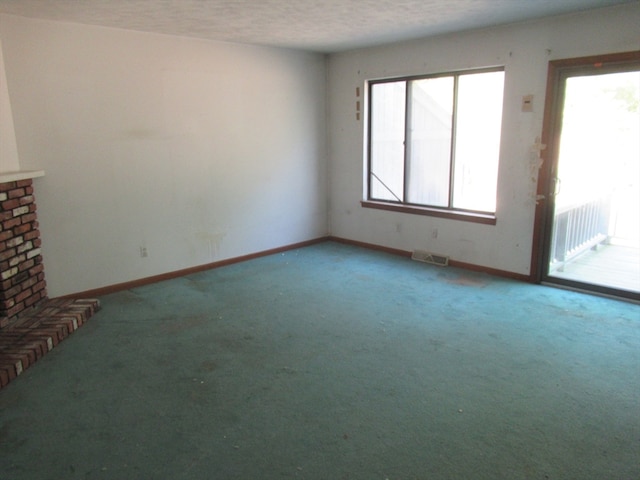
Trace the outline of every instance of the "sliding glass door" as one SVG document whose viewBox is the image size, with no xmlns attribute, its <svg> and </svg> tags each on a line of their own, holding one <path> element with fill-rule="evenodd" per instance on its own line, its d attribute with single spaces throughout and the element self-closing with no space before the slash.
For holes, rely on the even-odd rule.
<svg viewBox="0 0 640 480">
<path fill-rule="evenodd" d="M 591 59 L 583 64 L 576 62 L 555 65 L 555 76 L 549 80 L 553 102 L 549 102 L 545 121 L 548 165 L 545 176 L 541 174 L 542 196 L 546 209 L 542 255 L 542 281 L 640 300 L 640 62 L 595 62 Z"/>
</svg>

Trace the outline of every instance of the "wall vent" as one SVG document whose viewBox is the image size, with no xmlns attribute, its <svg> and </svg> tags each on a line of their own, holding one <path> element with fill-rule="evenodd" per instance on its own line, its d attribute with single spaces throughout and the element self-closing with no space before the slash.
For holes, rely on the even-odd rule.
<svg viewBox="0 0 640 480">
<path fill-rule="evenodd" d="M 440 255 L 422 250 L 414 250 L 412 254 L 412 259 L 418 261 L 435 265 L 442 266 L 448 266 L 449 257 L 447 256 Z"/>
</svg>

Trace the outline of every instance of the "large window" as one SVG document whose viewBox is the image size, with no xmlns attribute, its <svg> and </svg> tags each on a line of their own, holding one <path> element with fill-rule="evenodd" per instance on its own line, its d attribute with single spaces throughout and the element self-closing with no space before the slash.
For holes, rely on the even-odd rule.
<svg viewBox="0 0 640 480">
<path fill-rule="evenodd" d="M 490 69 L 402 79 L 371 81 L 369 85 L 369 122 L 368 199 L 375 202 L 418 207 L 433 212 L 494 214 L 496 207 L 496 193 L 502 110 L 504 75 L 503 69 Z"/>
</svg>

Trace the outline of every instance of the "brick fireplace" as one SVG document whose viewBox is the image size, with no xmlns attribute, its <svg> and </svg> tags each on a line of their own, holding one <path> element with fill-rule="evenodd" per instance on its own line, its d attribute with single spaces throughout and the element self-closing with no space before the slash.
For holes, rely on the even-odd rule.
<svg viewBox="0 0 640 480">
<path fill-rule="evenodd" d="M 12 182 L 0 183 L 0 328 L 6 327 L 11 320 L 30 308 L 38 305 L 47 297 L 46 284 L 41 252 L 41 243 L 33 190 L 33 180 L 29 178 Z"/>
<path fill-rule="evenodd" d="M 0 390 L 89 319 L 99 308 L 99 301 L 95 299 L 48 299 L 47 293 L 39 227 L 34 194 L 33 178 L 42 176 L 44 172 L 17 172 L 10 174 L 0 174 Z"/>
</svg>

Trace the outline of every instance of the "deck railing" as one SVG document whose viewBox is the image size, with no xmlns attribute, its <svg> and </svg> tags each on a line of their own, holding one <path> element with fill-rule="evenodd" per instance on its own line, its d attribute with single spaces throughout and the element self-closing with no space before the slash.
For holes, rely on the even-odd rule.
<svg viewBox="0 0 640 480">
<path fill-rule="evenodd" d="M 555 215 L 555 227 L 552 237 L 550 263 L 550 270 L 562 270 L 565 264 L 575 257 L 605 241 L 608 237 L 609 221 L 611 206 L 611 196 L 607 195 L 591 201 L 558 209 Z"/>
</svg>

